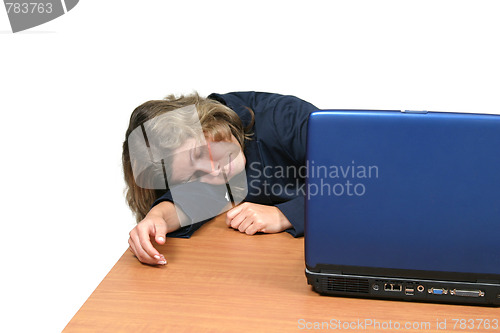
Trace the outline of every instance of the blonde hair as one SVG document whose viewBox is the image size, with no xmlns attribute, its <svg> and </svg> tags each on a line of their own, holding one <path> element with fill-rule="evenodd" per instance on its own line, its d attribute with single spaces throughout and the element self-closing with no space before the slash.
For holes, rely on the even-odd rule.
<svg viewBox="0 0 500 333">
<path fill-rule="evenodd" d="M 133 167 L 130 155 L 128 139 L 130 135 L 136 128 L 153 119 L 159 119 L 151 127 L 155 137 L 159 138 L 163 150 L 171 151 L 179 147 L 188 137 L 197 137 L 190 124 L 195 121 L 200 123 L 204 136 L 214 141 L 221 141 L 230 140 L 232 134 L 235 137 L 243 149 L 245 140 L 250 138 L 251 134 L 249 131 L 253 125 L 254 115 L 251 109 L 247 108 L 251 115 L 251 122 L 246 128 L 237 114 L 228 107 L 217 101 L 201 97 L 196 92 L 190 95 L 177 97 L 170 95 L 161 100 L 154 100 L 148 101 L 137 107 L 132 113 L 123 144 L 122 160 L 126 190 L 126 201 L 136 217 L 137 222 L 141 221 L 149 211 L 154 201 L 168 190 L 168 184 L 165 184 L 166 189 L 152 189 L 139 186 L 134 178 Z M 168 112 L 195 105 L 197 112 L 197 119 L 189 119 L 188 113 Z M 146 174 L 153 178 L 158 173 L 150 170 Z M 169 117 L 159 117 L 164 115 Z"/>
</svg>

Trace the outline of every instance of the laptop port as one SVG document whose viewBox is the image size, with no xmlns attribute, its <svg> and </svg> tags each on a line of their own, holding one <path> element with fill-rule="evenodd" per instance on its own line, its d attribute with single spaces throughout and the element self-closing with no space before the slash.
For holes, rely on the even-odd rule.
<svg viewBox="0 0 500 333">
<path fill-rule="evenodd" d="M 480 290 L 464 290 L 452 289 L 454 290 L 450 290 L 450 294 L 455 296 L 472 297 L 479 297 L 484 296 L 484 292 Z"/>
<path fill-rule="evenodd" d="M 412 287 L 407 287 L 409 286 L 405 287 L 405 294 L 408 295 L 414 295 L 414 293 L 415 289 Z"/>
<path fill-rule="evenodd" d="M 428 291 L 430 294 L 439 295 L 447 294 L 448 291 L 446 289 L 440 288 L 430 288 Z"/>
<path fill-rule="evenodd" d="M 402 286 L 401 284 L 389 283 L 385 283 L 384 286 L 384 291 L 390 291 L 401 292 L 402 290 Z"/>
<path fill-rule="evenodd" d="M 423 285 L 419 285 L 418 287 L 417 285 L 417 291 L 420 292 L 424 292 L 425 289 Z"/>
</svg>

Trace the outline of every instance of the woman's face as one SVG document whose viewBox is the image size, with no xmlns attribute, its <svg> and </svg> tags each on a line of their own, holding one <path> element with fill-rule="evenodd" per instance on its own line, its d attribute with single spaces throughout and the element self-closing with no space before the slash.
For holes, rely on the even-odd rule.
<svg viewBox="0 0 500 333">
<path fill-rule="evenodd" d="M 224 172 L 228 180 L 244 170 L 246 161 L 244 155 L 238 142 L 232 134 L 230 141 L 213 141 L 207 138 L 205 143 L 199 143 L 195 138 L 190 138 L 174 151 L 172 162 L 172 169 L 170 182 L 176 184 L 184 183 L 194 181 L 199 181 L 211 184 L 225 184 Z"/>
</svg>

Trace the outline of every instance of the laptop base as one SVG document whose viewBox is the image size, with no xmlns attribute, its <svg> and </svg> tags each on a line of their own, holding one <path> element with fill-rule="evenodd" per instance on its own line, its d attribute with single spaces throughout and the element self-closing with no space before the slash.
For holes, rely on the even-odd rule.
<svg viewBox="0 0 500 333">
<path fill-rule="evenodd" d="M 305 271 L 309 285 L 312 285 L 314 290 L 320 294 L 338 296 L 355 296 L 369 298 L 375 298 L 418 301 L 448 303 L 454 303 L 472 305 L 481 305 L 500 306 L 500 284 L 459 282 L 432 280 L 396 278 L 390 278 L 371 276 L 346 275 L 342 274 L 312 272 L 307 269 Z"/>
</svg>

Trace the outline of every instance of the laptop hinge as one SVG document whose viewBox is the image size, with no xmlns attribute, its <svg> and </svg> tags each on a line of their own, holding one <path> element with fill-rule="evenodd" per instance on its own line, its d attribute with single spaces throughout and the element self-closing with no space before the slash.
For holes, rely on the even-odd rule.
<svg viewBox="0 0 500 333">
<path fill-rule="evenodd" d="M 343 273 L 339 270 L 324 269 L 320 269 L 320 273 L 331 274 L 343 275 Z"/>
<path fill-rule="evenodd" d="M 478 278 L 477 283 L 492 284 L 500 284 L 500 281 L 498 280 L 489 280 L 479 279 Z"/>
</svg>

